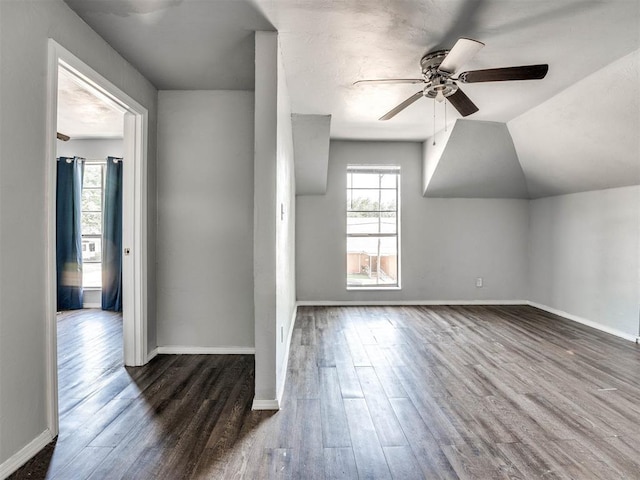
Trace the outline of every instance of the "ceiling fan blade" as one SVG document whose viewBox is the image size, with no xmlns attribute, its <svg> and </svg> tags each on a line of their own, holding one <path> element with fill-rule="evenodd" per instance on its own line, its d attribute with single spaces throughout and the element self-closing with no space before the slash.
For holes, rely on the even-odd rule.
<svg viewBox="0 0 640 480">
<path fill-rule="evenodd" d="M 67 135 L 63 134 L 59 132 L 57 132 L 57 139 L 64 141 L 66 141 L 65 142 L 70 140 L 70 137 Z"/>
<path fill-rule="evenodd" d="M 460 38 L 449 52 L 438 68 L 438 71 L 450 74 L 452 74 L 456 72 L 478 52 L 484 45 L 484 43 L 474 40 L 466 38 Z"/>
<path fill-rule="evenodd" d="M 447 97 L 446 98 L 463 117 L 470 115 L 478 111 L 478 108 L 460 88 L 455 93 Z"/>
<path fill-rule="evenodd" d="M 370 84 L 414 84 L 425 83 L 425 79 L 369 79 L 365 80 L 359 80 L 353 83 L 353 85 Z"/>
<path fill-rule="evenodd" d="M 550 67 L 546 64 L 540 64 L 538 65 L 532 65 L 512 67 L 489 69 L 464 72 L 460 74 L 457 80 L 463 83 L 472 83 L 500 81 L 527 80 L 541 79 L 545 77 Z"/>
<path fill-rule="evenodd" d="M 423 96 L 423 91 L 421 90 L 416 93 L 398 105 L 381 117 L 380 116 L 379 120 L 388 120 L 392 118 L 400 112 L 412 104 Z"/>
</svg>

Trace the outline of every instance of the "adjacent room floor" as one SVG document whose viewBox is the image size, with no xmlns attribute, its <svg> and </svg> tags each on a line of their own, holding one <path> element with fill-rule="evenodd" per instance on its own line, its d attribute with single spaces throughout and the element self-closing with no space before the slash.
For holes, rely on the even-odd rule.
<svg viewBox="0 0 640 480">
<path fill-rule="evenodd" d="M 252 356 L 157 356 L 147 367 L 123 368 L 117 315 L 95 311 L 87 319 L 70 312 L 60 320 L 60 437 L 10 478 L 103 479 L 177 479 L 356 478 L 497 479 L 501 478 L 594 479 L 638 478 L 640 467 L 640 348 L 634 344 L 529 307 L 437 307 L 300 307 L 292 339 L 285 395 L 280 412 L 251 412 L 254 364 Z"/>
</svg>

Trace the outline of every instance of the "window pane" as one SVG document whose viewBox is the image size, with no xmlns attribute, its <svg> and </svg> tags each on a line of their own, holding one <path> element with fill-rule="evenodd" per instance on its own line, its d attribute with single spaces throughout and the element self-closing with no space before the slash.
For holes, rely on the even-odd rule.
<svg viewBox="0 0 640 480">
<path fill-rule="evenodd" d="M 384 188 L 391 188 L 395 189 L 397 188 L 396 181 L 399 175 L 395 174 L 383 174 L 381 180 L 381 187 Z"/>
<path fill-rule="evenodd" d="M 359 211 L 357 210 L 375 211 L 379 209 L 379 194 L 380 190 L 374 190 L 351 190 L 351 200 L 347 206 L 347 210 L 352 210 Z"/>
<path fill-rule="evenodd" d="M 102 213 L 94 213 L 82 212 L 82 235 L 88 235 L 101 234 L 102 220 Z"/>
<path fill-rule="evenodd" d="M 381 222 L 380 233 L 397 233 L 397 218 L 395 212 L 386 212 L 381 214 Z"/>
<path fill-rule="evenodd" d="M 354 173 L 350 173 L 351 180 L 348 184 L 348 188 L 379 188 L 379 174 Z"/>
<path fill-rule="evenodd" d="M 375 212 L 348 212 L 347 217 L 347 234 L 362 234 L 393 233 L 397 233 L 396 212 L 390 212 L 379 213 Z"/>
<path fill-rule="evenodd" d="M 347 237 L 347 286 L 397 285 L 397 237 Z"/>
<path fill-rule="evenodd" d="M 83 262 L 101 262 L 102 258 L 102 238 L 82 238 L 82 256 Z"/>
<path fill-rule="evenodd" d="M 90 187 L 102 187 L 102 165 L 96 165 L 86 164 L 84 170 L 83 186 Z"/>
<path fill-rule="evenodd" d="M 88 263 L 83 265 L 83 287 L 101 287 L 102 279 L 101 267 L 102 267 L 101 263 Z"/>
<path fill-rule="evenodd" d="M 82 211 L 90 211 L 99 212 L 101 211 L 102 197 L 102 193 L 101 189 L 91 189 L 83 188 L 82 193 Z"/>
<path fill-rule="evenodd" d="M 380 222 L 379 213 L 375 212 L 349 212 L 347 215 L 347 234 L 368 233 L 380 233 Z"/>
<path fill-rule="evenodd" d="M 396 211 L 396 190 L 380 190 L 381 204 L 381 210 L 391 210 Z"/>
</svg>

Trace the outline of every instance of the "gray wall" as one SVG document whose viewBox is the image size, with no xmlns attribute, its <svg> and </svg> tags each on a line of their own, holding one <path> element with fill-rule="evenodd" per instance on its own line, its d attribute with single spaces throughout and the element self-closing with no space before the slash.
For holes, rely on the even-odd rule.
<svg viewBox="0 0 640 480">
<path fill-rule="evenodd" d="M 78 156 L 86 158 L 91 160 L 102 159 L 106 160 L 107 156 L 123 156 L 123 139 L 72 139 L 65 142 L 57 139 L 57 156 L 68 156 L 66 157 Z"/>
<path fill-rule="evenodd" d="M 160 91 L 158 106 L 158 323 L 158 346 L 254 347 L 253 299 L 253 92 L 233 91 Z"/>
<path fill-rule="evenodd" d="M 276 197 L 277 115 L 277 35 L 270 32 L 255 32 L 255 107 L 254 130 L 254 232 L 256 241 L 254 243 L 254 267 L 255 363 L 255 400 L 274 400 L 276 396 L 276 371 L 275 352 L 276 326 Z"/>
<path fill-rule="evenodd" d="M 296 299 L 295 262 L 295 189 L 296 191 L 291 107 L 282 57 L 278 48 L 277 63 L 277 73 L 278 77 L 277 88 L 277 113 L 276 204 L 276 331 L 275 346 L 277 399 L 281 400 L 286 374 L 286 355 L 288 351 L 288 334 L 293 325 Z"/>
<path fill-rule="evenodd" d="M 530 300 L 599 324 L 604 327 L 632 336 L 638 336 L 640 293 L 639 265 L 640 243 L 640 186 L 633 186 L 552 197 L 531 201 L 530 251 L 531 275 Z"/>
<path fill-rule="evenodd" d="M 277 34 L 272 32 L 256 32 L 255 122 L 254 195 L 254 273 L 256 372 L 254 408 L 275 408 L 280 382 L 285 379 L 282 370 L 285 360 L 287 334 L 292 325 L 292 317 L 295 307 L 295 276 L 294 257 L 295 213 L 294 194 L 295 188 L 290 104 L 280 54 Z"/>
<path fill-rule="evenodd" d="M 149 143 L 147 147 L 149 166 L 149 238 L 148 251 L 150 270 L 149 287 L 149 326 L 150 346 L 155 344 L 154 332 L 155 290 L 153 271 L 155 259 L 155 128 L 157 92 L 151 84 L 147 81 L 82 21 L 60 0 L 34 1 L 0 1 L 0 183 L 0 432 L 0 465 L 47 429 L 45 391 L 46 386 L 45 331 L 47 315 L 45 300 L 47 271 L 46 258 L 46 193 L 45 184 L 47 81 L 47 38 L 53 38 L 149 110 Z"/>
<path fill-rule="evenodd" d="M 421 143 L 331 141 L 327 195 L 297 196 L 296 239 L 297 296 L 299 301 L 461 301 L 486 300 L 527 300 L 528 259 L 527 245 L 528 225 L 528 201 L 515 199 L 435 199 L 422 197 L 422 147 Z M 401 255 L 401 273 L 402 291 L 347 291 L 345 285 L 346 256 L 345 251 L 346 165 L 351 164 L 394 164 L 401 165 L 401 221 L 402 250 Z M 484 277 L 484 288 L 475 288 L 475 277 Z"/>
</svg>

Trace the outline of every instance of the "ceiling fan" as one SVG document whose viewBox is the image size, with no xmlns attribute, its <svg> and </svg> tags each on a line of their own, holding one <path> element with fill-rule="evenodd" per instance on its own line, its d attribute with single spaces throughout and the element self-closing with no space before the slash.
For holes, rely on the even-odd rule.
<svg viewBox="0 0 640 480">
<path fill-rule="evenodd" d="M 353 85 L 370 84 L 424 84 L 423 88 L 383 115 L 379 120 L 389 120 L 423 96 L 442 102 L 446 98 L 463 117 L 470 115 L 478 111 L 478 108 L 460 88 L 458 84 L 504 81 L 541 79 L 545 77 L 548 71 L 548 64 L 543 64 L 479 70 L 463 72 L 454 77 L 461 67 L 466 63 L 485 45 L 481 42 L 466 38 L 459 38 L 451 50 L 440 50 L 429 53 L 422 57 L 420 62 L 423 78 L 359 80 Z"/>
</svg>

